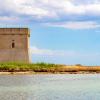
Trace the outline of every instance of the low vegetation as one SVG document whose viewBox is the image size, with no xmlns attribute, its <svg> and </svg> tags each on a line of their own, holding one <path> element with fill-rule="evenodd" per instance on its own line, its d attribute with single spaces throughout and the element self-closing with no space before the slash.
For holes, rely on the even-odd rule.
<svg viewBox="0 0 100 100">
<path fill-rule="evenodd" d="M 52 72 L 56 70 L 58 67 L 62 67 L 59 65 L 54 64 L 40 63 L 31 64 L 25 63 L 0 63 L 0 70 L 1 72 L 5 71 L 10 72 L 14 72 L 27 71 L 41 72 L 51 72 L 52 70 Z"/>
<path fill-rule="evenodd" d="M 98 72 L 99 74 L 100 70 L 100 66 L 83 66 L 78 64 L 78 65 L 71 66 L 63 65 L 55 64 L 41 63 L 28 64 L 24 63 L 0 63 L 0 72 L 24 72 L 28 71 L 37 72 L 50 72 L 54 73 L 59 72 L 67 72 L 74 73 L 89 72 L 96 72 L 97 73 Z"/>
</svg>

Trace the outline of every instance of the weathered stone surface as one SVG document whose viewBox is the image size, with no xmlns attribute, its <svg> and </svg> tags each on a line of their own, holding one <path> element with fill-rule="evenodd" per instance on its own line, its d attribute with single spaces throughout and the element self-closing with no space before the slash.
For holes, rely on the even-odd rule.
<svg viewBox="0 0 100 100">
<path fill-rule="evenodd" d="M 29 41 L 28 43 L 29 39 L 29 29 L 27 28 L 0 28 L 0 62 L 29 62 L 29 56 L 28 51 Z"/>
</svg>

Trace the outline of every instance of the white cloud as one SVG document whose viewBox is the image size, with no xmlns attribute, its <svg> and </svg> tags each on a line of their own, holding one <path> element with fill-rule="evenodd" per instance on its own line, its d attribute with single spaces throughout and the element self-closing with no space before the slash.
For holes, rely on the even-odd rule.
<svg viewBox="0 0 100 100">
<path fill-rule="evenodd" d="M 33 54 L 33 56 L 37 56 L 49 58 L 53 57 L 54 58 L 58 58 L 56 59 L 60 58 L 64 58 L 65 59 L 66 57 L 67 61 L 69 58 L 71 60 L 76 59 L 80 59 L 83 60 L 81 59 L 85 60 L 84 59 L 88 61 L 88 60 L 93 61 L 97 60 L 95 59 L 100 59 L 100 53 L 98 52 L 83 52 L 71 50 L 70 51 L 66 50 L 55 50 L 47 49 L 43 49 L 33 46 L 31 46 L 30 49 L 30 58 Z"/>
<path fill-rule="evenodd" d="M 0 0 L 0 3 L 3 5 L 0 5 L 0 15 L 3 15 L 0 17 L 5 17 L 1 19 L 5 19 L 5 22 L 9 19 L 15 20 L 12 18 L 15 17 L 18 19 L 20 19 L 19 22 L 20 23 L 24 18 L 27 19 L 23 22 L 29 21 L 27 20 L 42 22 L 42 23 L 47 22 L 54 22 L 56 21 L 61 22 L 63 21 L 65 25 L 62 24 L 59 26 L 64 27 L 70 28 L 72 27 L 76 29 L 75 25 L 82 29 L 93 28 L 98 27 L 98 25 L 96 25 L 96 23 L 89 22 L 89 20 L 97 20 L 98 17 L 100 17 L 100 1 L 98 0 L 83 0 L 85 1 L 79 0 L 4 0 Z M 86 22 L 77 22 L 79 23 L 74 22 L 74 23 L 68 22 L 66 21 L 77 21 L 79 19 L 84 21 Z M 73 26 L 72 23 L 74 24 Z M 7 18 L 8 17 L 10 18 Z"/>
<path fill-rule="evenodd" d="M 0 21 L 8 21 L 6 22 L 10 21 L 8 22 L 14 21 L 18 21 L 20 19 L 18 17 L 10 16 L 12 17 L 5 16 L 1 17 L 3 16 L 0 16 Z"/>
<path fill-rule="evenodd" d="M 42 3 L 38 0 L 37 1 L 33 0 L 12 0 L 14 1 L 8 0 L 4 0 L 0 2 L 3 2 L 3 4 L 0 8 L 1 9 L 5 11 L 5 12 L 8 11 L 10 13 L 18 15 L 27 15 L 32 17 L 33 16 L 37 18 L 46 17 L 44 16 L 50 17 L 52 15 L 53 17 L 54 13 L 52 11 L 50 14 L 50 11 L 46 9 L 45 10 L 42 6 L 44 6 L 43 3 Z M 39 6 L 40 2 L 41 4 L 41 6 Z"/>
<path fill-rule="evenodd" d="M 95 15 L 99 15 L 100 17 L 100 3 L 98 4 L 89 4 L 85 6 L 86 13 L 89 14 L 87 13 L 97 16 Z"/>
<path fill-rule="evenodd" d="M 84 64 L 89 64 L 87 65 L 92 64 L 96 64 L 98 63 L 97 59 L 100 59 L 100 52 L 92 51 L 93 52 L 89 51 L 91 52 L 84 51 L 83 52 L 81 51 L 80 51 L 76 50 L 78 51 L 71 50 L 67 51 L 69 50 L 57 50 L 45 49 L 41 48 L 43 49 L 33 46 L 30 48 L 30 59 L 33 59 L 33 62 L 44 62 L 53 63 L 57 63 L 62 64 L 60 63 L 65 64 L 75 64 L 79 63 Z"/>
<path fill-rule="evenodd" d="M 95 3 L 85 4 L 81 4 L 75 5 L 75 2 L 74 2 L 70 0 L 62 0 L 64 1 L 60 0 L 12 0 L 14 1 L 8 0 L 4 0 L 0 2 L 4 4 L 2 5 L 1 5 L 0 9 L 2 9 L 3 11 L 3 9 L 7 11 L 7 10 L 10 11 L 20 14 L 32 15 L 37 17 L 39 16 L 43 17 L 44 16 L 48 16 L 46 17 L 53 15 L 51 16 L 55 16 L 63 13 L 64 15 L 69 14 L 86 14 L 95 12 L 95 13 L 100 15 L 100 2 L 97 3 L 99 4 Z"/>
<path fill-rule="evenodd" d="M 30 49 L 30 55 L 35 55 L 33 54 L 37 55 L 41 55 L 40 56 L 44 55 L 49 56 L 73 56 L 74 55 L 75 57 L 76 53 L 72 51 L 56 50 L 44 49 L 38 48 L 34 46 L 31 46 Z"/>
<path fill-rule="evenodd" d="M 89 29 L 100 28 L 100 24 L 95 22 L 89 21 L 75 21 L 77 22 L 73 21 L 75 22 L 68 22 L 54 23 L 49 23 L 43 24 L 47 26 L 57 27 L 61 27 L 69 29 Z"/>
</svg>

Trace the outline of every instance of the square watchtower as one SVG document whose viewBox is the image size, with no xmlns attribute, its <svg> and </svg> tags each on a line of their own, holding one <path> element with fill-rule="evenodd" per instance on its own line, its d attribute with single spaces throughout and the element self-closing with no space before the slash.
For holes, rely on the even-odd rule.
<svg viewBox="0 0 100 100">
<path fill-rule="evenodd" d="M 28 52 L 29 48 L 28 48 L 29 46 L 29 35 L 30 37 L 29 29 L 27 28 L 0 28 L 0 62 L 23 62 L 28 63 L 29 61 L 29 50 Z"/>
</svg>

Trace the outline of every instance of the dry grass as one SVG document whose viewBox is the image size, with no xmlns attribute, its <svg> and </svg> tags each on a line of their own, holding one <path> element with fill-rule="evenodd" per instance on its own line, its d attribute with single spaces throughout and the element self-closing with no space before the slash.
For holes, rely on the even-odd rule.
<svg viewBox="0 0 100 100">
<path fill-rule="evenodd" d="M 0 72 L 24 72 L 28 71 L 37 72 L 50 72 L 54 73 L 61 72 L 67 72 L 71 73 L 69 72 L 74 73 L 87 72 L 91 73 L 92 72 L 96 72 L 97 73 L 98 72 L 99 74 L 100 70 L 100 66 L 85 66 L 77 65 L 73 66 L 59 65 L 55 64 L 41 63 L 30 64 L 20 63 L 0 63 Z"/>
</svg>

